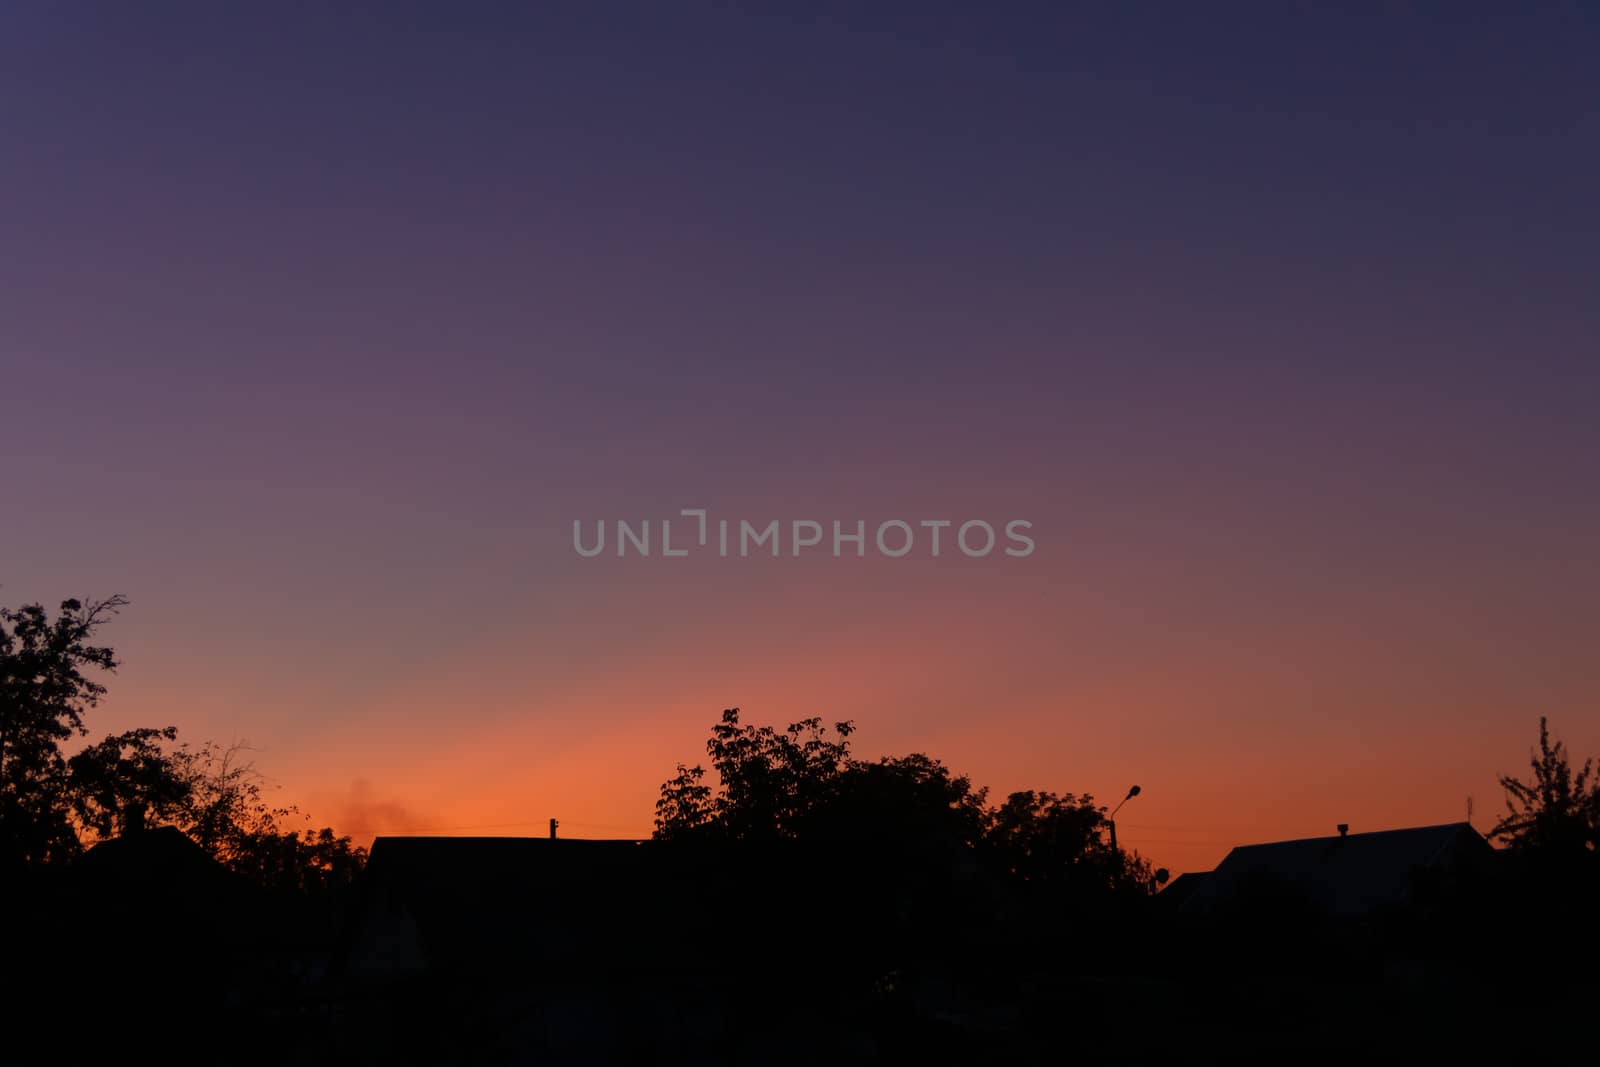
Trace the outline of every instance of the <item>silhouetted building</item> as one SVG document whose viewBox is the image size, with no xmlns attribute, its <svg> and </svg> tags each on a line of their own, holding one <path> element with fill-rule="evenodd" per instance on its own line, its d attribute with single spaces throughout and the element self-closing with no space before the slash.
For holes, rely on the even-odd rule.
<svg viewBox="0 0 1600 1067">
<path fill-rule="evenodd" d="M 71 885 L 100 923 L 126 937 L 149 935 L 152 945 L 215 942 L 218 929 L 226 929 L 247 900 L 247 888 L 186 835 L 171 826 L 133 832 L 94 845 L 71 866 Z"/>
<path fill-rule="evenodd" d="M 1210 876 L 1212 872 L 1184 872 L 1174 879 L 1160 892 L 1158 899 L 1163 906 L 1171 910 L 1178 910 Z"/>
<path fill-rule="evenodd" d="M 385 838 L 375 840 L 330 972 L 344 1011 L 356 1019 L 369 1006 L 409 995 L 420 1012 L 470 1013 L 474 1057 L 551 1057 L 581 1063 L 662 1056 L 670 1060 L 698 1057 L 729 1032 L 729 1019 L 764 1021 L 774 1006 L 865 987 L 889 966 L 876 958 L 909 930 L 926 943 L 929 924 L 905 913 L 897 857 L 862 845 L 784 841 L 705 844 L 542 838 Z M 800 917 L 812 917 L 823 939 L 786 940 Z M 371 1025 L 388 1028 L 395 1053 L 409 1052 L 391 1017 L 379 1014 Z"/>
<path fill-rule="evenodd" d="M 744 972 L 762 958 L 734 960 L 708 946 L 706 930 L 762 926 L 775 915 L 809 913 L 826 900 L 833 931 L 849 943 L 881 941 L 903 927 L 920 938 L 926 935 L 909 905 L 932 879 L 889 849 L 865 843 L 781 841 L 665 844 L 653 841 L 541 838 L 378 837 L 357 888 L 334 970 L 350 981 L 384 981 L 412 976 L 531 979 L 601 970 L 610 972 L 704 965 L 720 971 Z"/>
<path fill-rule="evenodd" d="M 1215 870 L 1196 880 L 1178 909 L 1183 915 L 1215 915 L 1270 906 L 1291 906 L 1305 913 L 1332 918 L 1361 918 L 1404 906 L 1411 901 L 1420 877 L 1436 881 L 1486 872 L 1496 859 L 1496 850 L 1466 822 L 1443 825 L 1303 839 L 1235 847 Z M 1173 892 L 1189 875 L 1183 875 L 1167 892 Z"/>
<path fill-rule="evenodd" d="M 510 970 L 531 974 L 553 967 L 567 968 L 600 962 L 619 941 L 631 945 L 651 931 L 642 918 L 654 909 L 645 889 L 648 844 L 634 841 L 543 838 L 379 837 L 373 844 L 341 955 L 340 970 L 349 977 L 385 979 L 425 973 L 453 975 Z"/>
</svg>

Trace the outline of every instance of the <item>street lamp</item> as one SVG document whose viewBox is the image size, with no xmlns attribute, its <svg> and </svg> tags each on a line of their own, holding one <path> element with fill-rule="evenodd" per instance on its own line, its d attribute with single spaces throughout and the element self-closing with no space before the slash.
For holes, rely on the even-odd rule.
<svg viewBox="0 0 1600 1067">
<path fill-rule="evenodd" d="M 1112 811 L 1108 817 L 1110 844 L 1113 851 L 1117 851 L 1117 842 L 1114 818 L 1117 813 L 1126 802 L 1140 794 L 1141 788 L 1137 785 L 1133 785 L 1123 799 Z"/>
</svg>

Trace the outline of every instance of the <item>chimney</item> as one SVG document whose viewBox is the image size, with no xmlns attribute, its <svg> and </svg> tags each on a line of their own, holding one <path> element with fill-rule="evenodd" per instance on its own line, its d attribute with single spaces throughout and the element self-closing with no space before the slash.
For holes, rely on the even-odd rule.
<svg viewBox="0 0 1600 1067">
<path fill-rule="evenodd" d="M 551 818 L 549 821 L 549 838 L 554 841 L 557 837 L 557 830 L 559 823 L 557 819 Z"/>
<path fill-rule="evenodd" d="M 1345 823 L 1337 824 L 1338 835 L 1342 838 L 1347 837 L 1349 829 L 1349 824 Z"/>
</svg>

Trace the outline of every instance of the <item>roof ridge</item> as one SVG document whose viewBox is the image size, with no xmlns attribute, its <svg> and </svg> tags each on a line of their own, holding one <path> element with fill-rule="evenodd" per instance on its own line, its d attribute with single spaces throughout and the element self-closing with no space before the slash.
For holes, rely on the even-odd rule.
<svg viewBox="0 0 1600 1067">
<path fill-rule="evenodd" d="M 1399 827 L 1355 833 L 1324 835 L 1248 843 L 1234 846 L 1234 850 L 1241 849 L 1267 847 L 1279 845 L 1327 841 L 1351 840 L 1359 838 L 1372 838 L 1391 834 L 1418 833 L 1429 831 L 1458 830 L 1462 828 L 1472 829 L 1475 834 L 1477 830 L 1465 821 L 1452 822 L 1410 827 Z"/>
</svg>

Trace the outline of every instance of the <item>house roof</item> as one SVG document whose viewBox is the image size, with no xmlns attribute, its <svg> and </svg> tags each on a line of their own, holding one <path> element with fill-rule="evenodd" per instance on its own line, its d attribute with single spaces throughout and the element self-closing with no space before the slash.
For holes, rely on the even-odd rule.
<svg viewBox="0 0 1600 1067">
<path fill-rule="evenodd" d="M 363 878 L 359 907 L 363 913 L 399 917 L 416 940 L 415 950 L 435 969 L 478 968 L 495 961 L 570 959 L 606 948 L 648 928 L 635 921 L 640 911 L 653 910 L 650 899 L 637 895 L 644 875 L 648 845 L 630 841 L 524 838 L 380 837 L 374 841 Z"/>
<path fill-rule="evenodd" d="M 74 882 L 85 891 L 109 901 L 138 901 L 141 908 L 179 916 L 191 915 L 198 909 L 213 910 L 230 906 L 242 887 L 238 879 L 183 833 L 172 826 L 162 826 L 99 842 L 73 863 Z"/>
<path fill-rule="evenodd" d="M 1416 871 L 1449 869 L 1493 853 L 1493 848 L 1467 822 L 1441 825 L 1292 840 L 1235 847 L 1211 874 L 1198 884 L 1179 909 L 1186 914 L 1209 914 L 1268 893 L 1280 901 L 1289 896 L 1323 914 L 1335 916 L 1362 916 L 1407 900 Z"/>
<path fill-rule="evenodd" d="M 1158 899 L 1165 907 L 1176 908 L 1183 904 L 1204 882 L 1213 873 L 1212 871 L 1182 873 L 1168 884 L 1158 895 Z"/>
<path fill-rule="evenodd" d="M 375 840 L 361 881 L 339 969 L 351 974 L 386 970 L 397 960 L 434 972 L 528 969 L 571 974 L 590 968 L 681 966 L 689 959 L 722 953 L 707 932 L 719 929 L 762 929 L 776 918 L 825 910 L 837 942 L 880 936 L 894 917 L 900 883 L 916 875 L 890 850 L 854 842 L 748 841 L 713 843 L 531 838 L 381 837 Z"/>
<path fill-rule="evenodd" d="M 155 940 L 151 931 L 159 931 L 163 949 L 181 957 L 175 946 L 195 947 L 205 943 L 213 952 L 222 942 L 231 946 L 240 942 L 242 930 L 252 926 L 231 921 L 249 904 L 252 887 L 218 863 L 193 841 L 174 827 L 156 827 L 96 844 L 71 865 L 66 891 L 97 919 L 96 929 L 118 932 L 119 944 L 129 944 L 128 938 Z"/>
</svg>

